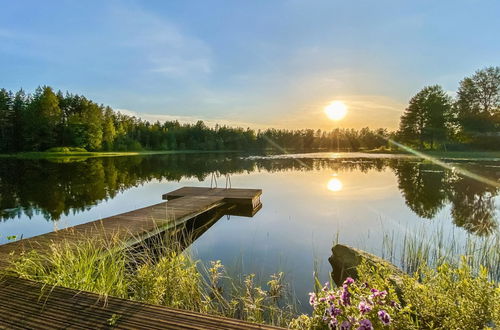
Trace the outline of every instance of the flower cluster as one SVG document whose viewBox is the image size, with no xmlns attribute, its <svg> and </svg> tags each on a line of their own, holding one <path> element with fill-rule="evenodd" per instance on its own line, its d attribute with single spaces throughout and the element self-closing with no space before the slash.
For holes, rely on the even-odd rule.
<svg viewBox="0 0 500 330">
<path fill-rule="evenodd" d="M 358 285 L 352 278 L 348 277 L 344 282 L 342 286 L 338 288 L 330 288 L 327 282 L 320 292 L 316 293 L 309 293 L 310 297 L 309 301 L 314 310 L 314 314 L 321 317 L 323 324 L 327 325 L 330 329 L 351 330 L 367 330 L 374 329 L 374 325 L 388 326 L 392 321 L 388 311 L 398 307 L 394 301 L 387 302 L 388 293 L 374 288 L 369 289 L 367 284 Z"/>
</svg>

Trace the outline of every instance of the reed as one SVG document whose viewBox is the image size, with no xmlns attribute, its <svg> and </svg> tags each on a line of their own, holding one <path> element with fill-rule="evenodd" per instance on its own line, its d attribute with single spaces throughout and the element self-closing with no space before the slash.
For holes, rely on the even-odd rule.
<svg viewBox="0 0 500 330">
<path fill-rule="evenodd" d="M 474 272 L 478 273 L 482 265 L 487 269 L 490 279 L 500 283 L 500 233 L 494 233 L 488 237 L 480 237 L 469 234 L 464 240 L 459 238 L 457 232 L 453 231 L 446 233 L 442 227 L 433 231 L 429 231 L 423 228 L 412 232 L 407 231 L 403 234 L 399 234 L 394 232 L 388 232 L 384 233 L 382 242 L 381 253 L 383 258 L 390 261 L 399 266 L 407 273 L 412 274 L 424 265 L 434 269 L 445 262 L 457 266 L 461 260 L 461 257 L 465 257 L 469 265 Z"/>
</svg>

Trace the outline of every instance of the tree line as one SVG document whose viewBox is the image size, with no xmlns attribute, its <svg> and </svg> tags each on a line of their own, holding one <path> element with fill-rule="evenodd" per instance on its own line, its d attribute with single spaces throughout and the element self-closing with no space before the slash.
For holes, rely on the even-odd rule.
<svg viewBox="0 0 500 330">
<path fill-rule="evenodd" d="M 300 130 L 269 129 L 264 131 L 216 125 L 212 128 L 205 125 L 203 121 L 192 124 L 181 124 L 177 121 L 156 122 L 152 123 L 133 116 L 124 115 L 107 106 L 98 104 L 83 96 L 54 90 L 48 86 L 38 87 L 31 95 L 22 90 L 15 92 L 0 89 L 0 152 L 6 153 L 25 151 L 44 151 L 59 147 L 81 148 L 90 151 L 182 150 L 236 150 L 243 151 L 277 149 L 298 150 L 354 150 L 378 148 L 387 144 L 385 140 L 389 133 L 385 129 L 372 130 L 366 127 L 360 130 L 348 129 L 339 129 L 328 131 L 306 129 Z"/>
<path fill-rule="evenodd" d="M 478 149 L 499 149 L 500 135 L 500 67 L 489 67 L 476 71 L 471 77 L 465 77 L 460 83 L 454 99 L 439 85 L 426 86 L 414 96 L 411 99 L 401 118 L 399 131 L 397 132 L 396 139 L 404 143 L 421 149 L 452 148 L 456 149 L 470 147 Z"/>
</svg>

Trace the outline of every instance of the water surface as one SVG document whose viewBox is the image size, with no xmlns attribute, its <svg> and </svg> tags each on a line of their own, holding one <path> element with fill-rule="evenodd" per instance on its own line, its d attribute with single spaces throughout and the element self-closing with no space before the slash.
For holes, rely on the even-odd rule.
<svg viewBox="0 0 500 330">
<path fill-rule="evenodd" d="M 496 182 L 500 180 L 500 161 L 451 161 L 449 170 L 415 158 L 390 155 L 344 154 L 340 155 L 324 153 L 262 157 L 247 157 L 225 154 L 158 155 L 83 159 L 79 161 L 59 160 L 32 160 L 0 159 L 0 243 L 7 243 L 7 236 L 28 237 L 124 212 L 159 202 L 163 193 L 188 185 L 209 186 L 212 172 L 220 175 L 229 174 L 233 187 L 259 188 L 263 190 L 262 201 L 263 207 L 253 218 L 237 217 L 222 217 L 192 244 L 192 251 L 204 261 L 221 260 L 232 273 L 256 273 L 262 278 L 275 271 L 284 271 L 297 296 L 305 299 L 312 286 L 312 273 L 316 266 L 324 279 L 331 270 L 328 260 L 335 240 L 381 255 L 384 234 L 393 233 L 417 232 L 422 227 L 432 230 L 437 229 L 453 233 L 454 240 L 464 240 L 469 235 L 485 237 L 498 233 L 499 205 L 498 188 L 464 176 L 454 169 L 460 167 Z M 219 187 L 225 185 L 224 178 L 219 178 Z"/>
</svg>

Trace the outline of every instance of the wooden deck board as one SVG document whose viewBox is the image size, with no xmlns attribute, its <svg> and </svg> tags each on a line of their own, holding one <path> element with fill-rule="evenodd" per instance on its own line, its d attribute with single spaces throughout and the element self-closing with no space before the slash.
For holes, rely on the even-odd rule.
<svg viewBox="0 0 500 330">
<path fill-rule="evenodd" d="M 221 188 L 193 187 L 183 187 L 174 191 L 167 193 L 162 196 L 163 199 L 170 200 L 188 196 L 197 196 L 201 195 L 208 196 L 216 196 L 223 197 L 225 202 L 240 205 L 250 205 L 256 208 L 260 203 L 260 197 L 263 191 L 259 189 L 251 189 L 231 188 L 227 189 Z"/>
<path fill-rule="evenodd" d="M 80 292 L 62 287 L 46 288 L 42 292 L 42 284 L 10 276 L 6 276 L 0 280 L 0 327 L 12 329 L 65 329 L 69 328 L 74 329 L 91 328 L 95 329 L 110 328 L 109 320 L 115 315 L 117 321 L 113 328 L 120 329 L 279 329 L 273 327 L 245 322 L 238 320 L 202 314 L 188 311 L 141 303 L 109 296 L 106 305 L 96 293 Z"/>
</svg>

